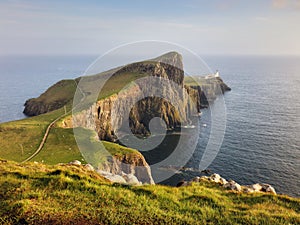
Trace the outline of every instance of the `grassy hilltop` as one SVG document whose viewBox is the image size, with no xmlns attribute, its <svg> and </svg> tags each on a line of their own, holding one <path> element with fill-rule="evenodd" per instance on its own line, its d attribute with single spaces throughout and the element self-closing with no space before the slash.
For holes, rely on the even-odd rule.
<svg viewBox="0 0 300 225">
<path fill-rule="evenodd" d="M 86 170 L 83 166 L 67 165 L 50 166 L 33 163 L 19 164 L 1 159 L 0 164 L 0 218 L 1 224 L 175 224 L 296 224 L 300 224 L 300 200 L 280 195 L 276 196 L 268 194 L 241 194 L 226 190 L 216 184 L 203 181 L 187 187 L 176 188 L 157 185 L 137 186 L 128 186 L 111 183 L 94 172 Z"/>
</svg>

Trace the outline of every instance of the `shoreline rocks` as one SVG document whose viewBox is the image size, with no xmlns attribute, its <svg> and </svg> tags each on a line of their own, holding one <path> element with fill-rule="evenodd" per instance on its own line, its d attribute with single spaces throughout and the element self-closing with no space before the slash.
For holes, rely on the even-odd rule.
<svg viewBox="0 0 300 225">
<path fill-rule="evenodd" d="M 250 185 L 241 185 L 236 182 L 232 180 L 227 181 L 226 179 L 222 177 L 218 174 L 215 173 L 210 176 L 206 176 L 196 177 L 191 180 L 192 181 L 182 181 L 176 185 L 178 186 L 176 187 L 188 186 L 193 184 L 191 183 L 195 183 L 204 181 L 208 181 L 216 183 L 225 188 L 229 190 L 246 193 L 268 193 L 276 195 L 277 194 L 274 187 L 273 187 L 269 184 L 262 183 L 258 183 Z"/>
</svg>

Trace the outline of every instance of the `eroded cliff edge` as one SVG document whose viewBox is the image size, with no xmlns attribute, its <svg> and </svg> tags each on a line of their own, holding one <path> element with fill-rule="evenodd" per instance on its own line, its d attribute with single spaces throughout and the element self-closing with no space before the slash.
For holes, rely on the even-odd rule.
<svg viewBox="0 0 300 225">
<path fill-rule="evenodd" d="M 164 122 L 168 130 L 173 130 L 182 125 L 189 123 L 189 116 L 199 114 L 201 109 L 206 107 L 219 95 L 230 89 L 222 80 L 219 76 L 210 76 L 203 78 L 185 79 L 181 55 L 175 52 L 171 52 L 155 59 L 130 64 L 112 71 L 109 79 L 102 88 L 103 93 L 100 93 L 95 102 L 91 102 L 71 116 L 67 117 L 61 122 L 61 126 L 67 128 L 82 127 L 96 131 L 99 139 L 111 142 L 118 142 L 118 134 L 124 132 L 124 124 L 129 123 L 130 132 L 136 135 L 148 136 L 150 133 L 149 123 L 153 117 L 160 117 Z M 80 78 L 73 80 L 61 81 L 51 87 L 38 98 L 28 100 L 25 104 L 24 113 L 30 116 L 46 113 L 62 107 L 67 104 L 71 104 Z M 129 157 L 125 155 L 121 156 L 113 156 L 107 163 L 103 165 L 103 169 L 109 172 L 115 173 L 128 172 L 135 174 L 142 182 L 152 183 L 151 171 L 149 166 L 141 154 Z M 80 87 L 86 98 L 90 97 L 97 86 L 97 82 L 101 81 L 105 75 L 100 74 L 87 78 L 85 85 Z M 168 97 L 167 99 L 154 95 L 141 98 L 141 93 L 159 93 Z M 158 86 L 162 79 L 166 83 L 162 86 Z M 138 171 L 136 168 L 145 168 Z M 67 88 L 66 92 L 62 91 Z M 148 84 L 152 82 L 152 86 Z M 125 117 L 129 114 L 129 118 Z"/>
</svg>

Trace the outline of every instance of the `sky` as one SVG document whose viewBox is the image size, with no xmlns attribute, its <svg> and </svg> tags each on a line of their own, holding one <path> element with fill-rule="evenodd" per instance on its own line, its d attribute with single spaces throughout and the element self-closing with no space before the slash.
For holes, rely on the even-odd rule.
<svg viewBox="0 0 300 225">
<path fill-rule="evenodd" d="M 117 46 L 131 42 L 146 40 L 160 40 L 179 44 L 193 50 L 199 54 L 279 55 L 300 55 L 300 0 L 254 0 L 250 1 L 236 0 L 152 0 L 112 0 L 108 1 L 96 0 L 88 0 L 84 1 L 76 0 L 45 1 L 41 0 L 0 0 L 0 54 L 101 54 Z"/>
</svg>

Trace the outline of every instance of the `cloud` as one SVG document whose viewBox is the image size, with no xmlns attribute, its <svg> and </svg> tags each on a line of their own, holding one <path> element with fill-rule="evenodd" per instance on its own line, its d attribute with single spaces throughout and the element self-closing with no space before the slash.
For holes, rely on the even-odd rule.
<svg viewBox="0 0 300 225">
<path fill-rule="evenodd" d="M 300 10 L 300 0 L 272 0 L 272 7 L 276 9 L 296 9 Z"/>
<path fill-rule="evenodd" d="M 270 21 L 270 18 L 261 16 L 258 16 L 254 18 L 256 21 L 265 22 Z"/>
<path fill-rule="evenodd" d="M 287 0 L 274 0 L 272 1 L 272 5 L 274 8 L 281 9 L 287 7 L 287 6 L 289 3 L 289 1 Z"/>
</svg>

